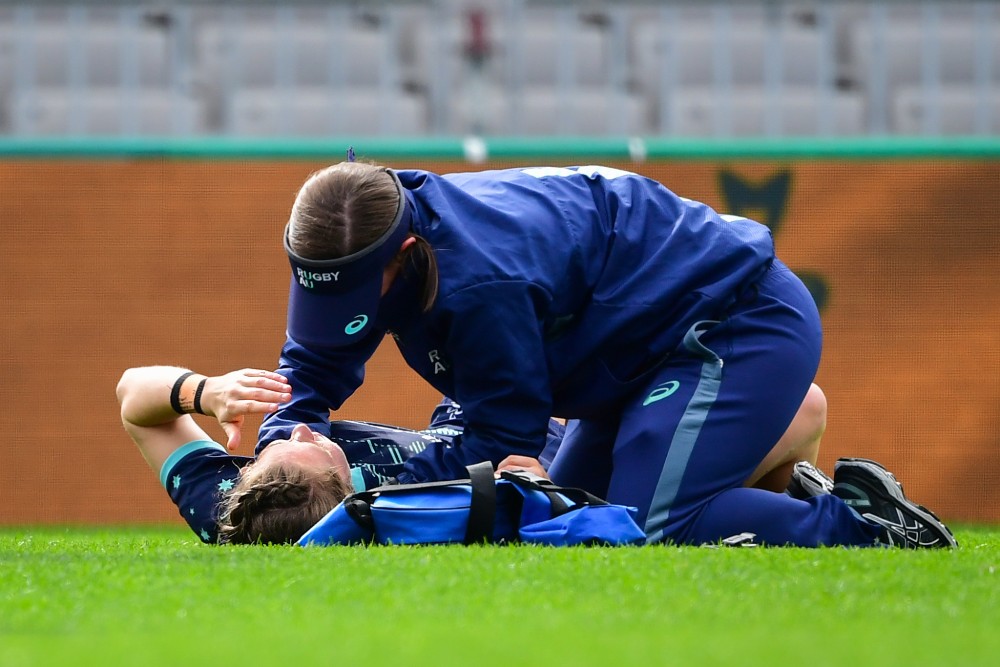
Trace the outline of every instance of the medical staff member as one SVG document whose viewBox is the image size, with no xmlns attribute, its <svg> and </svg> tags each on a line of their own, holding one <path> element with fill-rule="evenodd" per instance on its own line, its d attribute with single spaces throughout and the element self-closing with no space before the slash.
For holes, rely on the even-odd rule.
<svg viewBox="0 0 1000 667">
<path fill-rule="evenodd" d="M 537 457 L 543 450 L 550 414 L 572 420 L 548 472 L 558 484 L 582 487 L 613 503 L 635 506 L 649 542 L 704 543 L 749 530 L 769 544 L 875 544 L 891 542 L 884 525 L 863 517 L 835 495 L 802 501 L 747 485 L 803 407 L 820 361 L 822 333 L 816 305 L 799 279 L 776 258 L 769 229 L 749 219 L 718 214 L 707 205 L 676 195 L 658 182 L 629 172 L 600 166 L 525 168 L 441 175 L 419 170 L 395 170 L 349 160 L 312 174 L 297 194 L 283 238 L 292 269 L 285 342 L 278 370 L 293 386 L 293 399 L 265 418 L 258 446 L 287 435 L 291 424 L 308 423 L 319 429 L 364 380 L 364 366 L 386 334 L 392 335 L 407 363 L 432 386 L 464 406 L 464 433 L 450 445 L 433 446 L 404 462 L 400 483 L 462 477 L 467 464 L 485 460 L 498 464 L 508 456 Z M 788 469 L 813 440 L 789 444 Z M 932 542 L 946 543 L 951 535 L 934 525 Z M 877 479 L 874 485 L 888 492 L 890 480 Z"/>
</svg>

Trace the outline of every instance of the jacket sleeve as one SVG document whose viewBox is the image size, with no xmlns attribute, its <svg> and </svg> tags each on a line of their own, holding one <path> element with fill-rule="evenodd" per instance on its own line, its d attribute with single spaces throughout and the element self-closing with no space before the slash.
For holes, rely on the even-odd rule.
<svg viewBox="0 0 1000 667">
<path fill-rule="evenodd" d="M 384 336 L 384 332 L 376 330 L 354 345 L 338 348 L 308 348 L 288 337 L 282 350 L 276 372 L 288 378 L 292 391 L 291 400 L 275 412 L 265 416 L 258 433 L 257 455 L 271 441 L 288 437 L 295 425 L 303 423 L 318 432 L 328 435 L 330 410 L 336 410 L 352 395 L 363 382 L 365 364 L 375 351 Z"/>
<path fill-rule="evenodd" d="M 545 446 L 552 403 L 548 369 L 543 342 L 540 313 L 547 308 L 549 297 L 544 290 L 528 282 L 508 281 L 479 284 L 450 295 L 442 306 L 448 319 L 447 350 L 454 376 L 455 398 L 464 412 L 464 432 L 450 443 L 431 447 L 407 461 L 398 479 L 403 483 L 467 477 L 466 465 L 488 460 L 495 465 L 511 454 L 537 457 Z"/>
</svg>

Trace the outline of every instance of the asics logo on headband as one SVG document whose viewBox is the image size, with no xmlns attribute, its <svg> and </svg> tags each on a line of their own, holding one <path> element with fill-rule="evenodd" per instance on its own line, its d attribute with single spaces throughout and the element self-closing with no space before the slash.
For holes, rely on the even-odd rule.
<svg viewBox="0 0 1000 667">
<path fill-rule="evenodd" d="M 340 271 L 322 273 L 309 271 L 300 267 L 296 267 L 297 282 L 304 287 L 311 288 L 315 286 L 315 282 L 334 282 L 339 279 Z"/>
</svg>

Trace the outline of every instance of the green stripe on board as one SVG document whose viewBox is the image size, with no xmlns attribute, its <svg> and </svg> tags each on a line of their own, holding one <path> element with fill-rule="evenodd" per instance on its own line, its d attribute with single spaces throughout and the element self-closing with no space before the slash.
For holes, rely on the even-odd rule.
<svg viewBox="0 0 1000 667">
<path fill-rule="evenodd" d="M 708 159 L 731 158 L 777 159 L 821 158 L 844 159 L 919 159 L 932 158 L 975 159 L 1000 157 L 1000 137 L 957 137 L 939 138 L 871 137 L 870 138 L 790 139 L 783 140 L 751 139 L 723 141 L 651 139 L 646 142 L 647 159 Z"/>
<path fill-rule="evenodd" d="M 353 138 L 247 140 L 224 138 L 35 138 L 0 138 L 0 158 L 105 159 L 139 158 L 218 159 L 307 159 L 341 157 L 349 146 L 354 146 L 359 157 L 372 159 L 403 158 L 478 162 L 491 159 L 571 160 L 580 159 L 648 160 L 791 159 L 1000 159 L 1000 137 L 899 138 L 892 137 L 816 139 L 756 139 L 702 140 L 659 138 L 462 138 Z"/>
</svg>

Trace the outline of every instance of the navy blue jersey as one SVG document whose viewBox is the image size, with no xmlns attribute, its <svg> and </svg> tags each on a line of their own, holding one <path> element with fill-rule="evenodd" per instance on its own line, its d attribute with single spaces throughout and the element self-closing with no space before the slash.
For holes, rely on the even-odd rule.
<svg viewBox="0 0 1000 667">
<path fill-rule="evenodd" d="M 422 171 L 398 171 L 413 216 L 412 231 L 430 241 L 441 276 L 436 303 L 428 313 L 419 312 L 419 278 L 404 272 L 381 302 L 374 331 L 358 343 L 343 348 L 308 348 L 288 338 L 278 368 L 293 386 L 293 400 L 264 419 L 258 446 L 287 434 L 295 423 L 324 424 L 330 408 L 338 409 L 363 381 L 364 365 L 386 333 L 391 333 L 407 363 L 439 391 L 456 399 L 464 409 L 464 434 L 448 448 L 433 445 L 407 461 L 398 479 L 405 482 L 461 477 L 467 464 L 485 459 L 497 463 L 510 453 L 537 457 L 545 444 L 549 415 L 584 418 L 614 411 L 677 347 L 696 321 L 720 318 L 774 261 L 773 244 L 767 227 L 746 219 L 720 215 L 704 204 L 679 197 L 657 182 L 631 173 L 603 167 L 548 167 L 440 175 Z"/>
</svg>

